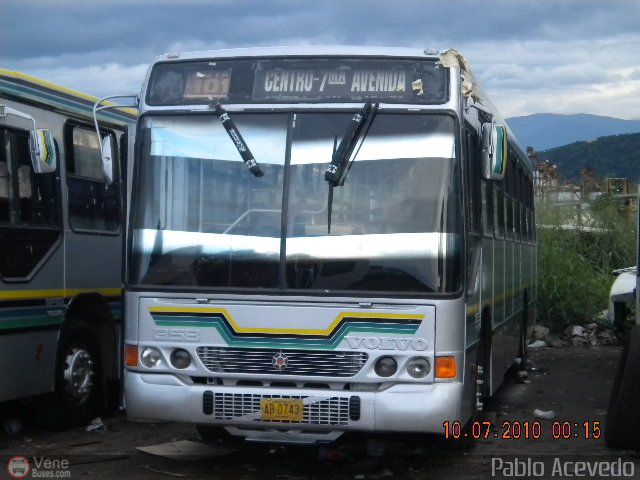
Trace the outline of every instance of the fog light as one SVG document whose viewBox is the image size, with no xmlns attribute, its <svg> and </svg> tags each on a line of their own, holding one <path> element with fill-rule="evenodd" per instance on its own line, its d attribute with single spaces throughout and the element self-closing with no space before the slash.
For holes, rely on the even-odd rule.
<svg viewBox="0 0 640 480">
<path fill-rule="evenodd" d="M 425 358 L 416 358 L 409 361 L 407 365 L 407 373 L 412 377 L 417 379 L 426 377 L 430 372 L 431 367 L 429 361 Z"/>
<path fill-rule="evenodd" d="M 170 361 L 172 366 L 178 369 L 184 369 L 190 366 L 191 362 L 191 357 L 188 351 L 183 349 L 179 348 L 173 350 L 170 357 Z"/>
<path fill-rule="evenodd" d="M 158 348 L 152 347 L 145 347 L 142 352 L 141 357 L 141 362 L 145 367 L 149 368 L 153 368 L 158 366 L 162 361 L 162 355 Z"/>
<path fill-rule="evenodd" d="M 389 377 L 395 374 L 397 370 L 397 363 L 394 358 L 386 356 L 377 360 L 374 367 L 375 373 L 381 377 Z"/>
</svg>

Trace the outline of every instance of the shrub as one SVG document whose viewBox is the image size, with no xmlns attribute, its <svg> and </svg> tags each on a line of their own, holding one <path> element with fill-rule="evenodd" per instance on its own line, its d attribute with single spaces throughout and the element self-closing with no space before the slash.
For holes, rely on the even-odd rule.
<svg viewBox="0 0 640 480">
<path fill-rule="evenodd" d="M 609 291 L 614 278 L 611 274 L 611 270 L 636 265 L 636 217 L 618 202 L 604 197 L 587 210 L 576 211 L 576 207 L 560 207 L 556 205 L 545 204 L 538 206 L 538 321 L 556 331 L 562 330 L 566 325 L 590 322 L 602 311 L 607 308 Z"/>
</svg>

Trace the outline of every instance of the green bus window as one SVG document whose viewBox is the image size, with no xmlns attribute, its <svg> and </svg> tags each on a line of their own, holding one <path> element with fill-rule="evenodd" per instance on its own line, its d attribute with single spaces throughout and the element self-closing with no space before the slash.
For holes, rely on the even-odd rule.
<svg viewBox="0 0 640 480">
<path fill-rule="evenodd" d="M 118 234 L 120 230 L 120 187 L 118 179 L 118 155 L 115 151 L 114 169 L 116 174 L 114 183 L 108 185 L 102 172 L 99 143 L 94 130 L 90 127 L 69 122 L 65 127 L 65 139 L 67 154 L 67 183 L 69 203 L 69 221 L 71 228 L 75 231 L 86 233 L 107 233 Z M 103 129 L 105 136 L 113 134 Z"/>
</svg>

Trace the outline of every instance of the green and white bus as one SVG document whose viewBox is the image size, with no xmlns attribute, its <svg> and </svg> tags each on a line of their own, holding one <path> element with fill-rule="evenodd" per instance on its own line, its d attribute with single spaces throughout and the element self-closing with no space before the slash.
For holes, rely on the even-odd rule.
<svg viewBox="0 0 640 480">
<path fill-rule="evenodd" d="M 108 386 L 119 379 L 121 352 L 123 201 L 120 176 L 120 162 L 126 158 L 129 127 L 135 125 L 135 110 L 116 110 L 98 115 L 103 136 L 119 146 L 114 152 L 110 171 L 103 171 L 98 140 L 94 131 L 93 108 L 96 98 L 22 73 L 0 69 L 0 379 L 0 402 L 19 399 L 34 399 L 35 412 L 47 425 L 62 426 L 86 422 L 107 399 Z"/>
<path fill-rule="evenodd" d="M 345 432 L 419 432 L 458 436 L 482 407 L 482 398 L 494 394 L 516 357 L 524 364 L 527 326 L 533 319 L 536 294 L 536 252 L 531 162 L 474 79 L 463 57 L 456 51 L 350 47 L 305 47 L 239 49 L 162 55 L 151 64 L 140 98 L 127 235 L 125 299 L 125 405 L 130 418 L 190 422 L 206 437 L 218 427 L 253 441 L 310 443 L 333 441 Z"/>
</svg>

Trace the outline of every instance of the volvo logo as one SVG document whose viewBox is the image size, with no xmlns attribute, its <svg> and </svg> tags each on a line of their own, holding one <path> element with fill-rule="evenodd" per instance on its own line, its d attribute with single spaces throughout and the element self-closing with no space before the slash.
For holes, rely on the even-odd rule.
<svg viewBox="0 0 640 480">
<path fill-rule="evenodd" d="M 346 336 L 345 338 L 350 348 L 355 350 L 359 349 L 376 350 L 394 350 L 405 351 L 409 350 L 424 351 L 428 349 L 428 344 L 427 339 L 410 337 L 406 338 L 398 337 L 370 337 Z"/>
<path fill-rule="evenodd" d="M 285 370 L 288 366 L 288 358 L 284 353 L 280 352 L 279 352 L 273 356 L 272 361 L 273 366 L 279 371 L 281 371 Z"/>
</svg>

